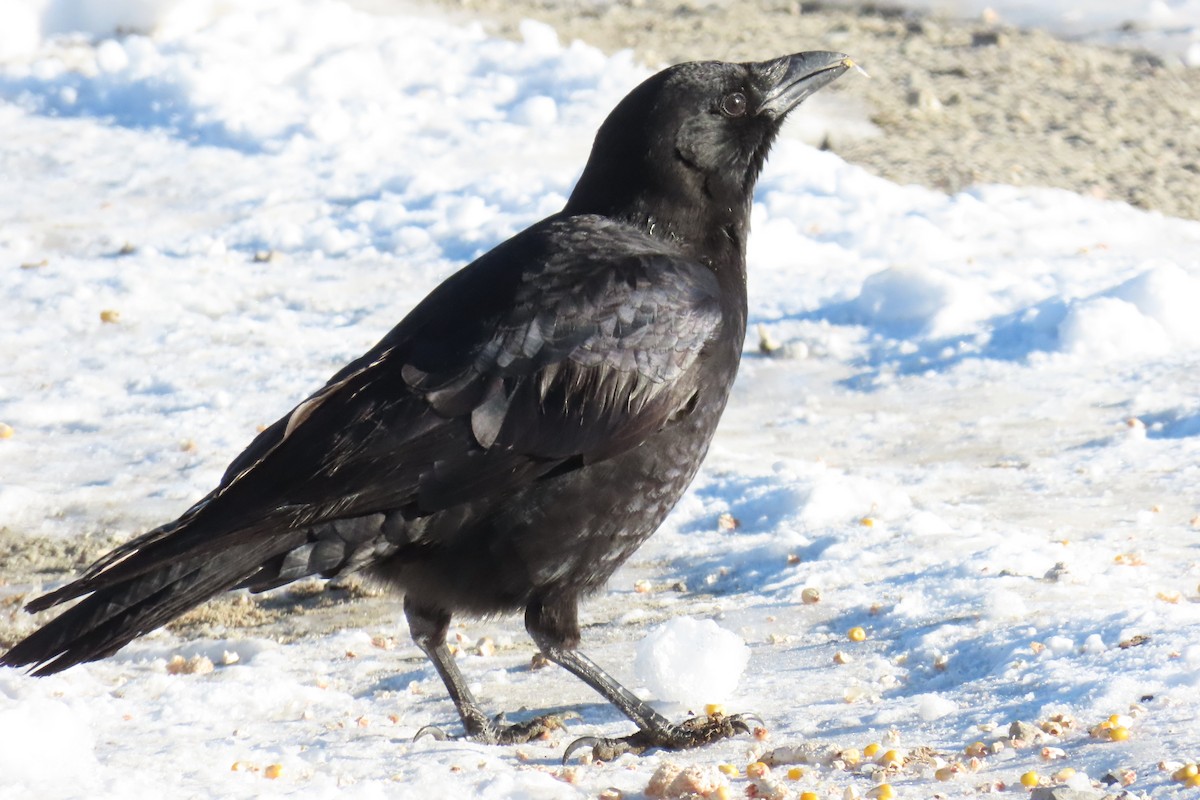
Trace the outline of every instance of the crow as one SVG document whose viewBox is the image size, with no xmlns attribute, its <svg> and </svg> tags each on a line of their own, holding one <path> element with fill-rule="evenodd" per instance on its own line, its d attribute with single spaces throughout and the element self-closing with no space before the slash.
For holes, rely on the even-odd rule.
<svg viewBox="0 0 1200 800">
<path fill-rule="evenodd" d="M 566 750 L 589 746 L 601 759 L 652 748 L 683 749 L 748 731 L 747 716 L 715 714 L 672 724 L 579 652 L 578 602 L 596 591 L 662 522 L 696 474 L 726 403 L 743 348 L 747 316 L 745 256 L 753 188 L 787 113 L 854 64 L 843 53 L 803 52 L 760 63 L 688 62 L 655 73 L 620 101 L 599 129 L 588 161 L 564 208 L 495 247 L 441 283 L 375 346 L 259 435 L 230 465 L 216 488 L 176 519 L 111 551 L 74 581 L 27 604 L 32 613 L 84 598 L 11 648 L 0 661 L 45 675 L 101 658 L 225 590 L 263 591 L 309 576 L 332 577 L 360 571 L 401 591 L 411 636 L 439 672 L 471 741 L 506 744 L 526 741 L 561 724 L 553 715 L 510 725 L 483 712 L 444 642 L 452 614 L 488 615 L 523 610 L 527 631 L 544 656 L 576 675 L 636 724 L 637 732 L 617 740 L 585 736 Z"/>
</svg>

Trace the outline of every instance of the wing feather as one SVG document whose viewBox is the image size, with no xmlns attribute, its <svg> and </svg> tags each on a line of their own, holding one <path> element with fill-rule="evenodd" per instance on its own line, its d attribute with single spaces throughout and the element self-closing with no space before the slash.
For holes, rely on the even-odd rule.
<svg viewBox="0 0 1200 800">
<path fill-rule="evenodd" d="M 231 464 L 219 486 L 177 521 L 130 543 L 83 576 L 72 595 L 107 585 L 168 561 L 218 549 L 229 538 L 280 536 L 301 526 L 399 509 L 409 518 L 433 513 L 467 502 L 492 502 L 546 474 L 605 459 L 640 444 L 684 413 L 700 390 L 696 366 L 723 323 L 719 292 L 714 273 L 661 242 L 602 218 L 575 217 L 544 222 L 501 245 L 446 281 L 368 353 L 339 372 L 330 382 L 265 431 Z"/>
</svg>

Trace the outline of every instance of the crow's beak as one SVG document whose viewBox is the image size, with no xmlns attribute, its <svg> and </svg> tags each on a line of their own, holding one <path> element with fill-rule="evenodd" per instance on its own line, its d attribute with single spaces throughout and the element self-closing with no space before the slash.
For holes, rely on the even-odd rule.
<svg viewBox="0 0 1200 800">
<path fill-rule="evenodd" d="M 815 51 L 795 54 L 768 61 L 753 63 L 749 65 L 751 71 L 758 79 L 763 90 L 764 98 L 756 113 L 778 119 L 784 116 L 812 94 L 831 82 L 856 64 L 843 53 Z"/>
</svg>

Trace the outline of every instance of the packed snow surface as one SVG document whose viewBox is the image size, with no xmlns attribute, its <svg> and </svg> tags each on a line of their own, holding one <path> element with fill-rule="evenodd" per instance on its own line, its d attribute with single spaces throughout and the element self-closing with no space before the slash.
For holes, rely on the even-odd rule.
<svg viewBox="0 0 1200 800">
<path fill-rule="evenodd" d="M 557 760 L 573 735 L 626 735 L 629 722 L 561 669 L 530 670 L 531 648 L 516 619 L 466 620 L 454 631 L 463 669 L 487 709 L 521 719 L 541 710 L 580 711 L 570 734 L 516 748 L 412 738 L 423 725 L 459 726 L 434 670 L 407 641 L 398 603 L 370 623 L 280 643 L 266 629 L 230 629 L 223 638 L 186 640 L 162 630 L 105 659 L 44 680 L 0 668 L 0 798 L 257 797 L 594 797 L 610 785 L 638 798 L 663 760 L 741 766 L 777 747 L 932 749 L 951 762 L 976 740 L 990 748 L 975 770 L 935 784 L 932 762 L 918 760 L 888 778 L 901 797 L 955 796 L 1072 766 L 1078 787 L 1122 767 L 1137 771 L 1131 790 L 1171 796 L 1171 766 L 1200 760 L 1200 349 L 1200 225 L 1057 191 L 980 186 L 954 196 L 889 183 L 784 134 L 758 186 L 749 251 L 751 339 L 729 409 L 701 475 L 661 530 L 584 610 L 584 651 L 649 698 L 649 676 L 633 668 L 637 641 L 669 618 L 713 619 L 712 642 L 733 634 L 749 644 L 749 663 L 726 707 L 758 713 L 769 732 L 678 755 L 653 754 L 563 771 Z M 517 43 L 416 13 L 377 16 L 334 2 L 177 3 L 7 3 L 0 69 L 0 343 L 0 527 L 64 539 L 107 531 L 129 536 L 173 517 L 210 488 L 249 439 L 385 333 L 419 298 L 462 263 L 563 204 L 604 113 L 647 73 L 627 53 L 610 57 L 530 23 Z M 872 788 L 870 772 L 823 762 L 784 788 L 832 797 Z M 1072 722 L 1046 743 L 992 752 L 1012 722 L 1051 723 L 1057 715 Z M 54 37 L 53 13 L 70 7 L 104 15 L 83 25 L 92 37 Z M 670 657 L 683 660 L 689 647 L 734 673 L 739 648 L 714 648 L 690 634 Z M 19 619 L 18 600 L 44 586 L 0 585 L 0 613 Z M 1112 742 L 1086 732 L 1114 714 L 1130 735 Z"/>
</svg>

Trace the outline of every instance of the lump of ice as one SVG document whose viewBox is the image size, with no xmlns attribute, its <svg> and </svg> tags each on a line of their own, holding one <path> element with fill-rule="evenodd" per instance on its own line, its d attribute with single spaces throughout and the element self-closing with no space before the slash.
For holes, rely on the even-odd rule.
<svg viewBox="0 0 1200 800">
<path fill-rule="evenodd" d="M 740 636 L 717 625 L 714 621 L 681 617 L 670 620 L 647 634 L 637 646 L 634 666 L 639 681 L 658 699 L 692 705 L 724 702 L 732 695 L 749 660 L 749 649 Z"/>
</svg>

